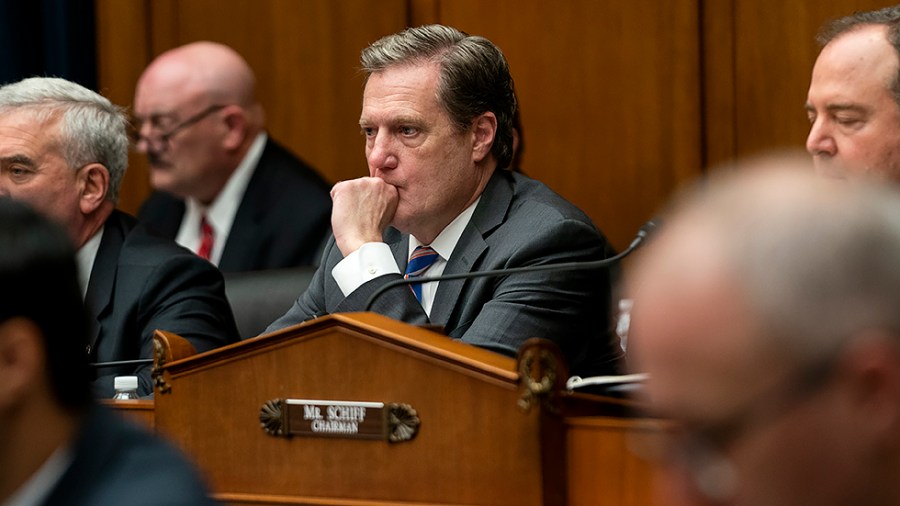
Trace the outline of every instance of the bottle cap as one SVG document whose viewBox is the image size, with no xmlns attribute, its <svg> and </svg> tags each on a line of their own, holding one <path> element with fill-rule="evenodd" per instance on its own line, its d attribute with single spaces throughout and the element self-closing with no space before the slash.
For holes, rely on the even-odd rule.
<svg viewBox="0 0 900 506">
<path fill-rule="evenodd" d="M 114 386 L 115 390 L 136 390 L 138 385 L 138 380 L 137 376 L 118 376 L 114 378 Z"/>
</svg>

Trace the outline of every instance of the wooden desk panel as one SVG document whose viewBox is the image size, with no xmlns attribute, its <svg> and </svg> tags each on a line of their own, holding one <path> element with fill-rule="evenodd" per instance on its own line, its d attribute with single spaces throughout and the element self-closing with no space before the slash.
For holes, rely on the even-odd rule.
<svg viewBox="0 0 900 506">
<path fill-rule="evenodd" d="M 155 422 L 154 401 L 149 399 L 145 400 L 101 400 L 100 404 L 110 407 L 120 413 L 127 418 L 155 431 Z"/>
<path fill-rule="evenodd" d="M 148 423 L 183 449 L 205 473 L 217 500 L 234 505 L 262 504 L 352 506 L 418 505 L 547 506 L 586 505 L 656 506 L 669 503 L 654 500 L 655 467 L 628 451 L 629 432 L 655 429 L 654 422 L 626 417 L 628 404 L 620 400 L 562 392 L 557 384 L 552 393 L 526 397 L 527 390 L 544 384 L 520 379 L 518 371 L 535 371 L 523 355 L 517 361 L 373 314 L 334 315 L 205 353 L 180 358 L 164 344 L 163 393 L 157 388 L 155 410 L 147 401 L 131 403 L 109 402 L 113 407 Z M 414 440 L 394 444 L 383 441 L 296 436 L 288 438 L 270 436 L 261 429 L 258 417 L 262 403 L 278 398 L 410 403 L 422 421 Z M 531 410 L 523 413 L 519 403 L 531 398 Z M 553 371 L 552 361 L 539 363 Z M 178 335 L 160 336 L 177 342 Z"/>
<path fill-rule="evenodd" d="M 677 487 L 677 477 L 671 472 L 635 454 L 635 444 L 639 438 L 652 437 L 654 433 L 663 429 L 666 422 L 656 420 L 597 417 L 572 417 L 565 420 L 566 432 L 569 506 L 689 506 L 687 499 L 681 496 Z"/>
</svg>

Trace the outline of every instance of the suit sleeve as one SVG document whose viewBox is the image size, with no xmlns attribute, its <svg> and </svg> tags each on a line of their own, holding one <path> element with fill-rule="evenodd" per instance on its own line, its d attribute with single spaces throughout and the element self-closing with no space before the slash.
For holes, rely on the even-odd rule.
<svg viewBox="0 0 900 506">
<path fill-rule="evenodd" d="M 450 335 L 463 341 L 514 357 L 526 339 L 533 337 L 545 338 L 557 342 L 573 368 L 573 373 L 594 374 L 614 372 L 621 353 L 613 338 L 609 322 L 611 299 L 611 271 L 603 270 L 523 273 L 501 277 L 470 280 L 471 286 L 461 292 L 474 295 L 459 323 Z M 582 221 L 568 219 L 533 228 L 528 240 L 521 243 L 498 268 L 509 268 L 597 260 L 611 256 L 614 252 L 600 233 L 591 225 Z M 501 244 L 507 241 L 502 238 L 494 238 Z M 483 301 L 482 307 L 470 307 Z"/>
<path fill-rule="evenodd" d="M 366 303 L 371 295 L 382 286 L 391 281 L 402 278 L 401 274 L 392 274 L 381 276 L 364 283 L 345 298 L 331 275 L 332 269 L 343 257 L 336 245 L 333 236 L 328 240 L 323 256 L 323 261 L 306 291 L 298 298 L 288 312 L 270 325 L 265 332 L 270 332 L 293 325 L 314 317 L 331 313 L 354 312 L 364 311 Z M 426 314 L 408 287 L 397 287 L 380 296 L 371 310 L 390 317 L 413 324 L 428 323 Z"/>
<path fill-rule="evenodd" d="M 330 236 L 325 246 L 322 256 L 322 261 L 305 291 L 302 292 L 285 314 L 278 318 L 267 327 L 264 333 L 273 332 L 302 322 L 312 318 L 328 314 L 326 304 L 327 290 L 326 286 L 329 281 L 324 273 L 329 271 L 340 260 L 341 256 L 336 246 L 334 237 Z"/>
<path fill-rule="evenodd" d="M 153 358 L 153 333 L 158 329 L 175 333 L 189 341 L 199 353 L 237 341 L 239 336 L 231 309 L 226 297 L 222 275 L 211 263 L 185 251 L 185 254 L 169 255 L 162 261 L 151 267 L 130 269 L 128 274 L 135 277 L 130 281 L 141 287 L 137 305 L 133 308 L 134 328 L 138 335 L 139 348 L 138 357 Z M 152 392 L 151 365 L 143 365 L 134 372 L 139 378 L 139 391 L 142 395 Z M 95 389 L 112 395 L 114 375 L 99 377 L 95 383 Z"/>
</svg>

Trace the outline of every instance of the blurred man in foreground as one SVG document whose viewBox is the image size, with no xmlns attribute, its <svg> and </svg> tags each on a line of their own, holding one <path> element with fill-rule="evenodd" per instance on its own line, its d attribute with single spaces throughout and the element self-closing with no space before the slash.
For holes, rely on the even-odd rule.
<svg viewBox="0 0 900 506">
<path fill-rule="evenodd" d="M 714 177 L 707 185 L 680 202 L 661 234 L 647 247 L 628 277 L 627 290 L 634 300 L 629 339 L 629 366 L 650 374 L 644 396 L 654 414 L 674 420 L 678 427 L 659 450 L 686 476 L 686 490 L 712 504 L 771 505 L 900 505 L 900 334 L 900 200 L 894 190 L 867 182 L 839 182 L 816 177 L 806 161 L 768 158 L 743 169 L 740 173 Z"/>
<path fill-rule="evenodd" d="M 93 405 L 88 364 L 83 350 L 87 344 L 87 319 L 82 305 L 74 249 L 65 231 L 19 202 L 0 198 L 0 310 L 0 503 L 12 505 L 49 505 L 86 506 L 126 504 L 133 505 L 209 505 L 204 486 L 193 467 L 174 449 L 102 408 Z"/>
</svg>

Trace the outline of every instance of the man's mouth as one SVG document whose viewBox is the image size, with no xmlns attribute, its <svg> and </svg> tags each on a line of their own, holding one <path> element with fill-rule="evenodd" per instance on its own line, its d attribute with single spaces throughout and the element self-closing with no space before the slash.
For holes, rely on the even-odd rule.
<svg viewBox="0 0 900 506">
<path fill-rule="evenodd" d="M 171 164 L 166 161 L 161 155 L 154 153 L 148 151 L 147 157 L 149 164 L 152 168 L 162 169 L 164 168 L 168 168 Z"/>
</svg>

